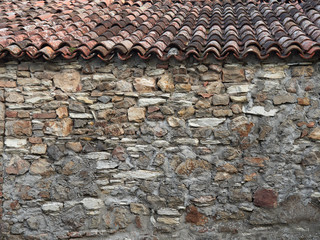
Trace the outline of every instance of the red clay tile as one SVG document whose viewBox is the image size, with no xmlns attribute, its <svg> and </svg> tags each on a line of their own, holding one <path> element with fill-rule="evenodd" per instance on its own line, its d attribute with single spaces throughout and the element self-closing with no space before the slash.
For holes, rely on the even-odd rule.
<svg viewBox="0 0 320 240">
<path fill-rule="evenodd" d="M 136 53 L 142 58 L 149 58 L 152 54 L 163 60 L 173 57 L 180 60 L 193 56 L 198 59 L 203 59 L 210 54 L 221 60 L 231 54 L 239 58 L 243 58 L 250 54 L 254 54 L 258 57 L 264 59 L 274 52 L 283 58 L 289 56 L 292 51 L 297 51 L 304 59 L 320 53 L 320 1 L 304 0 L 300 1 L 296 0 L 290 1 L 242 0 L 222 1 L 208 0 L 204 1 L 190 0 L 169 0 L 165 1 L 155 0 L 132 1 L 128 0 L 106 0 L 102 2 L 86 0 L 65 1 L 61 0 L 33 1 L 29 0 L 22 1 L 13 0 L 0 2 L 0 15 L 4 17 L 0 21 L 0 59 L 9 54 L 15 57 L 20 57 L 25 54 L 30 57 L 35 58 L 43 56 L 48 59 L 61 55 L 66 58 L 71 58 L 80 55 L 86 59 L 96 56 L 106 60 L 118 54 L 121 59 L 126 59 Z"/>
</svg>

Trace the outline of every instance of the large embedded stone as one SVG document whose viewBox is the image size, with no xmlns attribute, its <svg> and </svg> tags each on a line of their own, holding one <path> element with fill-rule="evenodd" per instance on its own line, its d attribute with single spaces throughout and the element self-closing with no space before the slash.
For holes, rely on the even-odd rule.
<svg viewBox="0 0 320 240">
<path fill-rule="evenodd" d="M 163 176 L 163 172 L 155 171 L 141 170 L 138 170 L 134 171 L 127 171 L 114 174 L 113 177 L 115 178 L 138 179 L 146 179 L 144 180 L 153 179 L 162 176 Z"/>
<path fill-rule="evenodd" d="M 180 222 L 180 218 L 168 217 L 158 217 L 157 220 L 157 222 L 169 225 L 178 225 Z"/>
<path fill-rule="evenodd" d="M 320 140 L 320 127 L 316 127 L 309 135 L 308 137 L 314 140 Z"/>
<path fill-rule="evenodd" d="M 8 136 L 31 136 L 32 134 L 32 130 L 31 121 L 21 120 L 17 120 L 19 121 L 7 121 L 5 125 L 6 130 L 5 133 Z"/>
<path fill-rule="evenodd" d="M 270 189 L 260 189 L 255 192 L 253 197 L 254 199 L 254 205 L 261 207 L 269 208 L 273 208 L 277 206 L 277 193 Z"/>
<path fill-rule="evenodd" d="M 253 85 L 247 84 L 245 85 L 237 85 L 231 86 L 227 88 L 227 93 L 230 94 L 246 93 L 250 91 L 253 87 Z"/>
<path fill-rule="evenodd" d="M 148 209 L 145 205 L 137 203 L 131 203 L 130 206 L 130 211 L 135 214 L 142 215 L 148 215 L 150 214 L 149 207 Z"/>
<path fill-rule="evenodd" d="M 211 169 L 211 165 L 209 162 L 202 160 L 197 160 L 187 159 L 186 161 L 182 163 L 177 167 L 175 171 L 178 175 L 183 176 L 188 176 L 190 175 L 197 169 L 204 171 L 210 170 Z"/>
<path fill-rule="evenodd" d="M 168 121 L 169 126 L 174 128 L 176 127 L 183 126 L 185 122 L 183 121 L 185 120 L 172 116 L 171 116 L 167 118 L 167 123 Z"/>
<path fill-rule="evenodd" d="M 9 174 L 17 175 L 21 175 L 25 173 L 29 170 L 30 164 L 29 162 L 20 158 L 20 157 L 16 155 L 11 158 L 9 163 L 6 168 L 6 173 Z"/>
<path fill-rule="evenodd" d="M 250 109 L 247 109 L 247 108 L 243 106 L 242 110 L 244 113 L 256 115 L 267 116 L 269 117 L 274 116 L 276 115 L 276 113 L 280 110 L 276 109 L 272 109 L 268 111 L 267 112 L 263 106 L 255 106 Z"/>
<path fill-rule="evenodd" d="M 138 103 L 140 107 L 144 107 L 148 106 L 161 104 L 166 102 L 166 100 L 162 98 L 142 98 L 138 100 Z"/>
<path fill-rule="evenodd" d="M 47 145 L 45 144 L 34 144 L 36 145 L 32 145 L 31 149 L 31 153 L 34 154 L 45 154 L 47 150 Z"/>
<path fill-rule="evenodd" d="M 206 92 L 210 94 L 219 94 L 223 92 L 225 88 L 223 83 L 219 81 L 214 82 L 210 83 L 206 86 Z"/>
<path fill-rule="evenodd" d="M 128 109 L 128 117 L 129 121 L 134 122 L 140 122 L 144 121 L 145 117 L 145 112 L 146 112 L 145 108 L 142 108 L 132 107 Z"/>
<path fill-rule="evenodd" d="M 46 213 L 52 213 L 61 211 L 63 207 L 63 203 L 57 202 L 48 202 L 50 203 L 46 203 L 42 205 L 41 209 Z"/>
<path fill-rule="evenodd" d="M 201 80 L 204 81 L 216 81 L 221 80 L 221 74 L 213 71 L 211 72 L 212 71 L 208 72 L 207 72 L 201 75 Z"/>
<path fill-rule="evenodd" d="M 223 105 L 228 105 L 229 103 L 229 95 L 227 94 L 215 94 L 212 98 L 212 102 L 214 106 Z"/>
<path fill-rule="evenodd" d="M 15 103 L 20 103 L 24 102 L 24 97 L 20 94 L 17 92 L 10 92 L 6 94 L 6 102 Z"/>
<path fill-rule="evenodd" d="M 296 101 L 296 97 L 292 95 L 286 94 L 288 95 L 280 95 L 274 96 L 273 101 L 274 105 L 278 105 L 286 103 L 295 103 Z"/>
<path fill-rule="evenodd" d="M 116 89 L 117 91 L 126 92 L 132 92 L 133 90 L 132 85 L 133 84 L 129 82 L 124 80 L 120 80 L 122 81 L 118 81 L 116 84 Z"/>
<path fill-rule="evenodd" d="M 75 92 L 79 89 L 80 79 L 80 74 L 78 71 L 72 70 L 74 71 L 66 71 L 60 72 L 54 75 L 53 81 L 55 86 L 65 92 Z"/>
<path fill-rule="evenodd" d="M 199 119 L 192 119 L 188 120 L 189 126 L 192 127 L 213 127 L 217 126 L 222 123 L 227 119 L 225 118 L 203 118 Z"/>
<path fill-rule="evenodd" d="M 181 216 L 181 215 L 177 209 L 171 208 L 159 208 L 161 209 L 157 210 L 157 214 L 159 215 L 172 216 Z"/>
<path fill-rule="evenodd" d="M 199 212 L 197 208 L 194 206 L 192 205 L 187 207 L 187 214 L 185 218 L 186 222 L 199 226 L 204 225 L 208 222 L 208 218 L 203 214 Z"/>
<path fill-rule="evenodd" d="M 104 205 L 103 201 L 101 199 L 91 198 L 84 198 L 81 202 L 83 205 L 85 209 L 90 210 L 96 210 L 101 209 Z"/>
<path fill-rule="evenodd" d="M 57 136 L 67 136 L 71 133 L 73 125 L 73 121 L 69 118 L 65 118 L 60 121 L 49 121 L 45 123 L 45 133 Z"/>
<path fill-rule="evenodd" d="M 102 170 L 113 169 L 119 166 L 119 163 L 111 161 L 98 161 L 97 164 L 96 169 L 98 170 Z"/>
<path fill-rule="evenodd" d="M 174 90 L 174 84 L 172 79 L 170 75 L 168 74 L 164 74 L 166 75 L 163 75 L 160 79 L 157 84 L 160 89 L 164 92 L 173 92 Z"/>
<path fill-rule="evenodd" d="M 54 170 L 50 163 L 45 159 L 39 159 L 37 160 L 36 160 L 31 164 L 30 171 L 31 174 L 38 174 L 43 176 L 47 176 L 51 175 L 54 171 Z"/>
<path fill-rule="evenodd" d="M 239 66 L 235 66 L 231 65 L 233 66 L 227 66 L 227 67 L 223 69 L 223 82 L 240 82 L 245 80 L 245 78 L 244 69 Z"/>
<path fill-rule="evenodd" d="M 20 148 L 24 147 L 27 143 L 27 140 L 25 139 L 8 138 L 7 138 L 6 138 L 5 142 L 5 146 L 8 147 L 16 148 Z"/>
<path fill-rule="evenodd" d="M 136 91 L 141 92 L 151 92 L 155 90 L 156 90 L 156 82 L 155 78 L 149 77 L 143 77 L 141 78 L 135 78 L 133 84 Z"/>
</svg>

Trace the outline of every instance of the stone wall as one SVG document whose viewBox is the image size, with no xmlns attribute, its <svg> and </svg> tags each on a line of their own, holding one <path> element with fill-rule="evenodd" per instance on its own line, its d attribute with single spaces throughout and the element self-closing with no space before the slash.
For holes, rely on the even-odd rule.
<svg viewBox="0 0 320 240">
<path fill-rule="evenodd" d="M 306 61 L 270 59 L 266 62 L 254 60 L 217 62 L 211 59 L 201 63 L 191 60 L 187 62 L 161 62 L 154 59 L 147 61 L 134 58 L 123 63 L 119 60 L 109 63 L 102 62 L 97 59 L 72 61 L 58 59 L 52 62 L 20 60 L 4 61 L 0 64 L 0 76 L 1 174 L 1 235 L 3 239 L 132 239 L 137 240 L 180 239 L 320 239 L 320 217 L 320 130 L 319 121 L 320 65 L 318 60 Z"/>
</svg>

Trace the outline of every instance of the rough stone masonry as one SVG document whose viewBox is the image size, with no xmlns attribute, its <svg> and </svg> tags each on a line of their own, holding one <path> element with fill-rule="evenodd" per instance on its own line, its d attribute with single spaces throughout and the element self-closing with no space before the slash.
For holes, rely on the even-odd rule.
<svg viewBox="0 0 320 240">
<path fill-rule="evenodd" d="M 318 59 L 307 61 L 291 59 L 284 61 L 278 59 L 237 61 L 230 59 L 224 62 L 218 62 L 210 58 L 200 63 L 191 59 L 186 62 L 162 62 L 156 59 L 146 61 L 136 58 L 126 61 L 114 60 L 108 63 L 95 59 L 90 61 L 57 59 L 51 62 L 41 60 L 1 61 L 0 68 L 1 195 L 1 238 L 11 240 L 32 239 L 116 239 L 149 240 L 172 239 L 200 240 L 213 239 L 320 239 L 320 128 L 319 123 L 320 63 Z"/>
</svg>

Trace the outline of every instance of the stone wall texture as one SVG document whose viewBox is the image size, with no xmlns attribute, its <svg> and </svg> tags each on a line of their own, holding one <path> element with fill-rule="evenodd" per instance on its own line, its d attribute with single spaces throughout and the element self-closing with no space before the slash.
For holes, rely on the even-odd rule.
<svg viewBox="0 0 320 240">
<path fill-rule="evenodd" d="M 245 61 L 229 60 L 221 63 L 211 59 L 200 63 L 194 60 L 186 62 L 162 62 L 156 59 L 146 61 L 135 58 L 127 61 L 114 60 L 108 63 L 97 60 L 69 60 L 58 59 L 52 62 L 23 60 L 0 61 L 0 137 L 1 158 L 0 167 L 1 239 L 15 240 L 22 239 L 105 239 L 149 240 L 172 239 L 198 240 L 215 239 L 320 239 L 320 100 L 320 62 L 316 58 L 310 61 L 270 59 L 266 61 L 249 60 Z"/>
</svg>

